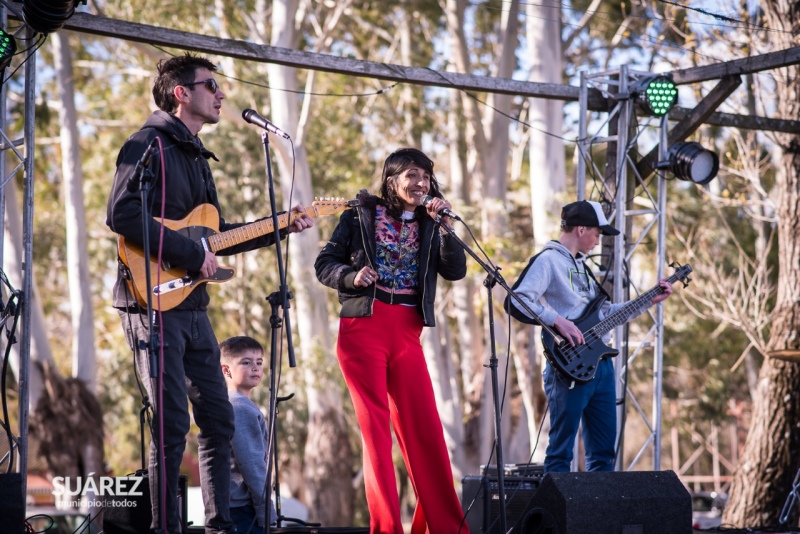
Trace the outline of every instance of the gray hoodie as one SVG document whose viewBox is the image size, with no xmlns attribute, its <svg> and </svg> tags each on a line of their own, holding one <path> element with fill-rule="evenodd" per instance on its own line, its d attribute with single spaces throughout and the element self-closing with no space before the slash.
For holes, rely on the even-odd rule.
<svg viewBox="0 0 800 534">
<path fill-rule="evenodd" d="M 517 288 L 516 292 L 525 303 L 538 315 L 543 323 L 549 326 L 553 326 L 558 315 L 574 322 L 580 317 L 588 304 L 600 295 L 600 289 L 584 265 L 585 257 L 581 252 L 576 257 L 558 241 L 550 241 L 544 248 L 542 254 L 538 256 Z M 600 309 L 601 318 L 605 317 L 622 307 L 626 303 L 612 304 L 607 300 Z M 650 303 L 645 302 L 640 310 L 632 316 L 637 316 L 646 310 Z"/>
</svg>

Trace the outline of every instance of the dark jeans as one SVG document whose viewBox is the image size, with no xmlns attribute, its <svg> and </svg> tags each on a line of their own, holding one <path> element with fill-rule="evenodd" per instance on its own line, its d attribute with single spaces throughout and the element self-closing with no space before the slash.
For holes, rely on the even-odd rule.
<svg viewBox="0 0 800 534">
<path fill-rule="evenodd" d="M 256 519 L 256 513 L 255 508 L 251 505 L 247 505 L 240 507 L 234 507 L 230 508 L 231 518 L 235 525 L 233 532 L 237 534 L 263 534 L 263 530 Z"/>
<path fill-rule="evenodd" d="M 544 372 L 544 380 L 545 390 L 549 404 L 551 428 L 544 466 L 544 472 L 570 472 L 576 436 L 581 422 L 583 430 L 582 434 L 585 450 L 586 471 L 610 471 L 614 468 L 616 433 L 616 379 L 613 361 L 608 357 L 599 362 L 595 378 L 586 384 L 576 384 L 574 388 L 569 388 L 570 382 L 548 363 Z"/>
<path fill-rule="evenodd" d="M 206 533 L 210 534 L 230 529 L 233 525 L 229 511 L 231 444 L 234 428 L 234 416 L 221 370 L 218 343 L 205 311 L 170 310 L 162 313 L 164 350 L 163 365 L 163 440 L 165 463 L 167 527 L 170 533 L 180 531 L 176 496 L 180 466 L 190 426 L 190 417 L 186 399 L 191 400 L 193 417 L 200 430 L 198 441 L 201 485 L 205 511 Z M 132 348 L 138 344 L 134 340 L 149 340 L 147 315 L 119 311 L 124 330 Z M 149 474 L 153 520 L 151 528 L 158 528 L 158 462 L 154 442 L 150 441 Z M 150 379 L 150 364 L 147 351 L 135 350 L 137 367 L 153 406 L 158 410 L 156 403 L 157 379 Z M 156 416 L 154 423 L 156 430 L 158 424 Z"/>
</svg>

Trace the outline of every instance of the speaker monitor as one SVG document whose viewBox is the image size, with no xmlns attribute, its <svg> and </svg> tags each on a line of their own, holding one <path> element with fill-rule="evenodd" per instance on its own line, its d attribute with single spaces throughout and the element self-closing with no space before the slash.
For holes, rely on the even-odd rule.
<svg viewBox="0 0 800 534">
<path fill-rule="evenodd" d="M 691 534 L 692 528 L 690 495 L 673 471 L 662 471 L 644 472 L 612 472 L 550 473 L 545 475 L 516 531 L 526 534 L 664 534 Z"/>
<path fill-rule="evenodd" d="M 466 476 L 462 482 L 462 508 L 466 516 L 466 521 L 471 533 L 476 534 L 482 533 L 503 534 L 500 516 L 499 485 L 497 477 L 493 474 L 486 476 Z M 509 528 L 522 518 L 541 480 L 540 477 L 504 476 L 504 494 L 506 507 L 506 524 Z"/>
<path fill-rule="evenodd" d="M 103 534 L 149 534 L 152 515 L 149 485 L 149 481 L 145 473 L 144 479 L 137 487 L 138 496 L 107 496 L 104 501 L 103 522 Z M 178 510 L 181 530 L 184 534 L 188 532 L 187 519 L 188 514 L 187 489 L 187 475 L 180 475 L 178 486 Z M 130 488 L 130 483 L 122 485 Z"/>
</svg>

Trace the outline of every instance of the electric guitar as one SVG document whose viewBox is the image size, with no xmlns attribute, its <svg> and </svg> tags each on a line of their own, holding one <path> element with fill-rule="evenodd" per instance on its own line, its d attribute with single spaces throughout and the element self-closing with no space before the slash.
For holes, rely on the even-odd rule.
<svg viewBox="0 0 800 534">
<path fill-rule="evenodd" d="M 558 343 L 552 332 L 542 329 L 542 339 L 545 355 L 550 363 L 568 379 L 580 383 L 586 383 L 594 378 L 600 360 L 605 356 L 615 356 L 620 352 L 604 344 L 602 340 L 605 335 L 614 328 L 625 323 L 640 310 L 643 302 L 649 302 L 664 291 L 660 285 L 656 285 L 602 320 L 599 316 L 601 307 L 606 299 L 603 295 L 594 299 L 579 318 L 573 322 L 584 335 L 585 344 L 572 347 L 567 341 L 560 337 Z M 689 264 L 677 267 L 674 274 L 667 279 L 671 285 L 680 280 L 686 286 L 692 280 L 687 276 L 693 271 Z"/>
<path fill-rule="evenodd" d="M 219 233 L 219 213 L 212 204 L 200 204 L 181 220 L 164 220 L 164 226 L 176 231 L 201 244 L 205 250 L 216 253 L 220 250 L 243 243 L 274 232 L 273 218 L 264 219 Z M 227 282 L 235 276 L 235 268 L 219 267 L 213 276 L 207 277 L 163 262 L 159 265 L 155 253 L 149 259 L 152 283 L 153 310 L 166 311 L 179 305 L 201 284 L 208 282 L 219 283 Z M 147 307 L 146 259 L 143 249 L 125 240 L 124 236 L 118 236 L 118 255 L 129 271 L 128 286 L 142 307 Z M 339 213 L 358 205 L 358 200 L 330 199 L 319 199 L 303 211 L 312 218 Z M 278 228 L 282 229 L 292 224 L 301 214 L 289 211 L 278 216 Z"/>
</svg>

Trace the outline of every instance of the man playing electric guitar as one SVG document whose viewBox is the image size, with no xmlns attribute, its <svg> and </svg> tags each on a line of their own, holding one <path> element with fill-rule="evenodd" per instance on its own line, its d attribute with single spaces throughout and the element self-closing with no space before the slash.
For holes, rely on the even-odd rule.
<svg viewBox="0 0 800 534">
<path fill-rule="evenodd" d="M 224 94 L 214 78 L 216 66 L 205 58 L 186 54 L 159 63 L 153 93 L 158 108 L 140 130 L 131 135 L 119 153 L 113 187 L 108 203 L 107 224 L 116 233 L 135 246 L 143 245 L 142 205 L 135 178 L 141 162 L 149 160 L 155 175 L 147 202 L 152 207 L 147 229 L 152 256 L 161 258 L 161 262 L 208 279 L 213 277 L 219 268 L 213 250 L 158 221 L 162 219 L 179 220 L 203 204 L 213 207 L 213 227 L 224 232 L 244 225 L 226 222 L 219 214 L 219 203 L 208 160 L 217 158 L 204 147 L 197 135 L 203 125 L 218 123 Z M 209 534 L 230 531 L 234 526 L 229 511 L 231 441 L 234 417 L 220 365 L 219 347 L 206 311 L 210 299 L 203 282 L 174 308 L 158 313 L 163 353 L 163 405 L 154 407 L 163 414 L 164 462 L 160 461 L 151 441 L 149 469 L 150 493 L 153 512 L 151 528 L 160 530 L 163 513 L 168 534 L 180 533 L 177 492 L 180 466 L 190 425 L 187 396 L 192 404 L 192 415 L 200 430 L 198 437 L 201 485 L 205 507 L 205 532 Z M 131 273 L 121 267 L 115 289 L 114 305 L 119 311 L 128 341 L 135 354 L 136 365 L 152 404 L 157 398 L 157 380 L 151 377 L 149 355 L 140 348 L 140 342 L 148 342 L 150 322 L 126 281 Z M 232 254 L 274 244 L 273 235 L 268 234 L 243 244 L 222 249 L 219 254 Z M 295 218 L 287 231 L 300 232 L 314 225 L 311 217 L 294 211 Z M 157 469 L 163 469 L 166 488 L 162 507 L 159 502 Z"/>
<path fill-rule="evenodd" d="M 609 225 L 599 202 L 579 201 L 564 206 L 561 215 L 561 233 L 558 240 L 549 242 L 518 283 L 516 293 L 546 325 L 555 328 L 571 347 L 578 347 L 587 343 L 583 333 L 574 322 L 583 315 L 588 305 L 603 293 L 584 262 L 587 254 L 600 243 L 600 235 L 618 235 L 619 231 Z M 616 397 L 614 364 L 610 358 L 604 357 L 598 362 L 594 379 L 581 383 L 562 374 L 548 361 L 544 373 L 545 389 L 549 405 L 551 426 L 544 468 L 545 472 L 569 471 L 573 455 L 573 447 L 579 425 L 583 420 L 583 437 L 586 454 L 586 470 L 591 471 L 612 471 L 615 457 L 616 419 Z M 638 316 L 650 306 L 668 298 L 673 290 L 667 279 L 659 281 L 661 292 L 649 301 L 641 300 L 639 308 L 631 313 L 630 318 Z M 601 316 L 608 316 L 629 303 L 612 304 L 607 300 L 600 309 Z"/>
</svg>

